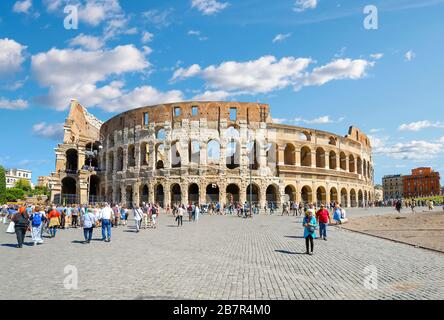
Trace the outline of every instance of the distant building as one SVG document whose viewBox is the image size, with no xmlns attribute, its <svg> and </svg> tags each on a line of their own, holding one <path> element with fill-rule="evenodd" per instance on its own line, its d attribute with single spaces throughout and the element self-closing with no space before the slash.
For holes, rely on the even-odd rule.
<svg viewBox="0 0 444 320">
<path fill-rule="evenodd" d="M 50 177 L 48 176 L 40 176 L 39 175 L 38 180 L 37 186 L 41 187 L 45 187 L 49 188 L 50 186 Z"/>
<path fill-rule="evenodd" d="M 383 201 L 384 197 L 383 199 L 383 189 L 382 185 L 376 185 L 375 188 L 375 201 L 380 202 L 378 201 Z"/>
<path fill-rule="evenodd" d="M 16 182 L 21 179 L 28 180 L 30 183 L 32 187 L 34 187 L 32 181 L 31 182 L 32 176 L 32 171 L 28 170 L 20 169 L 8 169 L 10 170 L 6 170 L 6 175 L 5 173 L 6 179 L 6 186 L 7 188 L 11 188 L 15 187 Z"/>
<path fill-rule="evenodd" d="M 423 197 L 439 195 L 441 193 L 440 176 L 439 172 L 435 172 L 429 167 L 420 167 L 412 170 L 412 175 L 403 176 L 403 192 L 405 197 Z"/>
<path fill-rule="evenodd" d="M 383 190 L 383 197 L 385 201 L 404 198 L 403 197 L 403 176 L 400 174 L 396 175 L 387 175 L 382 178 Z"/>
</svg>

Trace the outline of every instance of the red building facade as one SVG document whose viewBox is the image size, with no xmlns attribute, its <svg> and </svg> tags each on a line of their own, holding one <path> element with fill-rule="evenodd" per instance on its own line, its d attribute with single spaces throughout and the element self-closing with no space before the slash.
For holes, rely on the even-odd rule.
<svg viewBox="0 0 444 320">
<path fill-rule="evenodd" d="M 440 176 L 439 172 L 435 172 L 429 167 L 420 167 L 412 170 L 412 174 L 410 175 L 403 176 L 403 183 L 404 197 L 408 198 L 411 197 L 423 197 L 430 196 L 439 195 L 441 190 L 440 180 Z"/>
</svg>

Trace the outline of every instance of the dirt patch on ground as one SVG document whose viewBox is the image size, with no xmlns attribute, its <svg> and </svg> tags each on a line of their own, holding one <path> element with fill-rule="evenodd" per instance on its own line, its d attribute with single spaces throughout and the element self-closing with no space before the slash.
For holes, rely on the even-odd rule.
<svg viewBox="0 0 444 320">
<path fill-rule="evenodd" d="M 350 218 L 348 223 L 341 226 L 345 229 L 351 230 L 402 242 L 422 247 L 440 251 L 444 253 L 444 211 L 441 212 L 421 213 L 391 214 L 357 218 Z"/>
</svg>

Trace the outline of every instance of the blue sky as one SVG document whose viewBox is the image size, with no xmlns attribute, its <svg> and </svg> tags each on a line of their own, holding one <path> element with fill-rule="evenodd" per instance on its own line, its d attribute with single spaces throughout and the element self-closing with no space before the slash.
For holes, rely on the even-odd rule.
<svg viewBox="0 0 444 320">
<path fill-rule="evenodd" d="M 0 141 L 0 164 L 7 167 L 19 167 L 33 170 L 34 180 L 40 175 L 48 175 L 55 167 L 54 149 L 61 138 L 61 126 L 67 115 L 70 98 L 76 98 L 100 119 L 105 120 L 124 110 L 157 103 L 199 99 L 254 101 L 270 104 L 273 118 L 278 122 L 323 129 L 345 136 L 350 125 L 355 125 L 371 136 L 374 149 L 376 184 L 384 174 L 409 173 L 412 167 L 431 166 L 444 175 L 444 81 L 444 41 L 444 0 L 387 0 L 381 1 L 333 0 L 183 0 L 179 1 L 99 0 L 5 0 L 0 2 L 0 118 L 2 122 Z M 364 28 L 364 8 L 371 3 L 378 9 L 378 30 Z M 78 29 L 65 29 L 66 5 L 75 5 L 78 13 Z"/>
</svg>

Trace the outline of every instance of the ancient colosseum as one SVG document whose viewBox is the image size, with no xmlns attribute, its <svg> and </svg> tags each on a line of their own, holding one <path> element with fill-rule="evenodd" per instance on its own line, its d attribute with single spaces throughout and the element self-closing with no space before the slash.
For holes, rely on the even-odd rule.
<svg viewBox="0 0 444 320">
<path fill-rule="evenodd" d="M 185 102 L 143 107 L 122 113 L 103 123 L 90 114 L 77 101 L 72 100 L 70 113 L 65 124 L 65 135 L 63 143 L 56 148 L 56 171 L 51 176 L 52 200 L 59 203 L 111 202 L 129 205 L 143 202 L 158 203 L 165 206 L 180 202 L 197 202 L 204 204 L 218 202 L 222 205 L 237 202 L 253 201 L 262 207 L 272 202 L 278 205 L 286 201 L 307 202 L 339 202 L 348 207 L 362 206 L 374 199 L 373 166 L 371 147 L 368 137 L 356 127 L 350 127 L 347 135 L 342 136 L 319 130 L 273 123 L 268 104 L 228 102 Z"/>
</svg>

